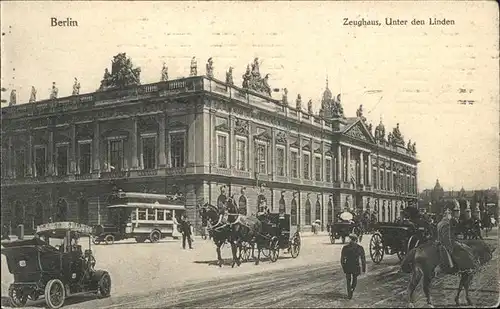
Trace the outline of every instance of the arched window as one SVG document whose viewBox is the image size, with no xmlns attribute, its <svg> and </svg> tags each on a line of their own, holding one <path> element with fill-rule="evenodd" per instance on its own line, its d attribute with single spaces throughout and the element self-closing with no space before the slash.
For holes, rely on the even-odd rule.
<svg viewBox="0 0 500 309">
<path fill-rule="evenodd" d="M 327 221 L 329 223 L 331 223 L 333 220 L 333 205 L 332 201 L 329 201 L 328 204 Z"/>
<path fill-rule="evenodd" d="M 39 200 L 35 205 L 35 209 L 34 228 L 44 223 L 44 217 L 43 206 L 41 202 Z"/>
<path fill-rule="evenodd" d="M 385 202 L 382 206 L 381 215 L 381 220 L 379 221 L 384 222 L 385 222 L 385 214 L 386 208 L 385 210 L 386 206 L 385 208 Z"/>
<path fill-rule="evenodd" d="M 307 200 L 305 206 L 305 224 L 307 225 L 311 225 L 311 205 L 309 200 Z"/>
<path fill-rule="evenodd" d="M 322 210 L 321 204 L 319 200 L 317 200 L 315 207 L 315 219 L 317 220 L 321 220 L 321 216 Z"/>
<path fill-rule="evenodd" d="M 281 197 L 279 201 L 279 208 L 278 210 L 280 214 L 285 214 L 286 212 L 286 205 L 285 201 L 283 197 Z"/>
<path fill-rule="evenodd" d="M 79 223 L 86 224 L 88 224 L 88 202 L 86 198 L 84 197 L 80 197 L 78 200 L 78 217 Z"/>
<path fill-rule="evenodd" d="M 297 204 L 295 199 L 293 199 L 291 203 L 291 225 L 297 225 Z"/>
<path fill-rule="evenodd" d="M 67 219 L 68 205 L 66 201 L 66 200 L 61 198 L 57 203 L 56 210 L 56 217 L 55 221 L 66 221 Z"/>
<path fill-rule="evenodd" d="M 240 196 L 238 204 L 239 206 L 239 213 L 243 215 L 247 215 L 247 198 L 243 195 L 241 196 Z"/>
</svg>

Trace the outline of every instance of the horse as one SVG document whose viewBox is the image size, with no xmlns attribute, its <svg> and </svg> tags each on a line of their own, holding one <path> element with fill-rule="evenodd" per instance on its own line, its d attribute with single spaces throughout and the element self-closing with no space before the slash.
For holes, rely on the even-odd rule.
<svg viewBox="0 0 500 309">
<path fill-rule="evenodd" d="M 222 218 L 221 214 L 218 209 L 218 208 L 206 202 L 202 207 L 198 207 L 199 213 L 201 218 L 207 218 L 208 224 L 208 230 L 216 246 L 217 257 L 218 261 L 218 266 L 222 268 L 223 260 L 221 254 L 221 248 L 224 243 L 228 242 L 231 246 L 232 251 L 234 257 L 237 248 L 231 237 L 231 227 L 228 222 L 225 222 Z M 232 267 L 234 267 L 235 263 L 239 261 L 233 259 Z"/>
<path fill-rule="evenodd" d="M 263 241 L 266 241 L 265 237 L 262 235 L 263 227 L 261 220 L 254 216 L 248 217 L 238 213 L 236 205 L 233 198 L 229 197 L 227 201 L 228 221 L 231 227 L 231 238 L 235 246 L 239 248 L 241 254 L 243 242 L 249 243 L 252 248 L 252 256 L 255 260 L 255 265 L 259 264 Z M 233 250 L 233 260 L 237 262 L 239 266 L 241 263 L 240 258 L 237 254 L 236 250 Z M 255 245 L 257 248 L 257 257 L 254 255 Z"/>
<path fill-rule="evenodd" d="M 411 273 L 411 278 L 408 287 L 408 306 L 413 309 L 413 295 L 418 284 L 423 276 L 423 289 L 428 305 L 432 306 L 429 291 L 431 281 L 435 274 L 435 269 L 441 262 L 438 244 L 434 241 L 430 241 L 422 244 L 416 248 L 410 250 L 401 263 L 401 272 L 406 273 Z M 464 288 L 468 305 L 473 305 L 469 295 L 469 290 L 473 277 L 481 269 L 471 270 L 461 270 L 457 269 L 456 262 L 454 268 L 445 272 L 445 274 L 454 274 L 460 276 L 458 291 L 455 298 L 456 305 L 460 306 L 459 299 L 462 288 Z M 479 258 L 480 265 L 483 266 L 492 259 L 493 253 L 496 248 L 481 240 L 466 240 L 462 242 L 472 248 L 475 256 Z"/>
</svg>

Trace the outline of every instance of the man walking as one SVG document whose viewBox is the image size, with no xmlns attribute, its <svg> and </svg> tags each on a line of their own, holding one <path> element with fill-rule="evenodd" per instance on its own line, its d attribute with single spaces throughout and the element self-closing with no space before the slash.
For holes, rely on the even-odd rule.
<svg viewBox="0 0 500 309">
<path fill-rule="evenodd" d="M 188 221 L 187 216 L 183 215 L 181 218 L 180 227 L 182 235 L 182 245 L 184 250 L 186 247 L 186 239 L 187 239 L 189 247 L 189 249 L 194 249 L 192 248 L 191 229 L 191 223 Z"/>
<path fill-rule="evenodd" d="M 363 247 L 357 243 L 358 237 L 354 234 L 349 234 L 350 242 L 343 247 L 341 254 L 341 264 L 344 272 L 346 276 L 347 285 L 347 289 L 348 299 L 352 299 L 353 293 L 356 287 L 357 283 L 357 277 L 361 274 L 361 270 L 364 274 L 366 270 L 366 262 L 365 253 Z M 361 259 L 361 267 L 359 262 Z"/>
</svg>

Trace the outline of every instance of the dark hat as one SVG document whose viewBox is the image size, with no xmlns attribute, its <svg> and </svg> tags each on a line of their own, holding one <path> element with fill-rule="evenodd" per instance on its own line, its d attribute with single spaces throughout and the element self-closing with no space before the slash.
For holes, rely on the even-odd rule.
<svg viewBox="0 0 500 309">
<path fill-rule="evenodd" d="M 348 237 L 353 240 L 356 241 L 358 241 L 358 238 L 356 234 L 351 233 Z"/>
</svg>

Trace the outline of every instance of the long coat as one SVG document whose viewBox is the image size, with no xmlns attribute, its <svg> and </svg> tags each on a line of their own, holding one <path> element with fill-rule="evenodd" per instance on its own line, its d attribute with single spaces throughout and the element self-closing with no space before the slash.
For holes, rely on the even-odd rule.
<svg viewBox="0 0 500 309">
<path fill-rule="evenodd" d="M 358 244 L 354 243 L 349 243 L 342 248 L 341 257 L 341 263 L 344 273 L 349 274 L 354 274 L 359 275 L 361 272 L 361 269 L 364 273 L 366 269 L 366 259 L 364 250 L 362 246 Z M 361 265 L 359 264 L 361 259 Z"/>
<path fill-rule="evenodd" d="M 438 241 L 446 248 L 453 258 L 453 262 L 457 264 L 459 270 L 479 269 L 479 262 L 478 257 L 476 257 L 472 248 L 463 243 L 458 241 L 455 236 L 456 235 L 454 223 L 452 219 L 450 220 L 445 217 L 438 223 L 437 227 Z"/>
</svg>

